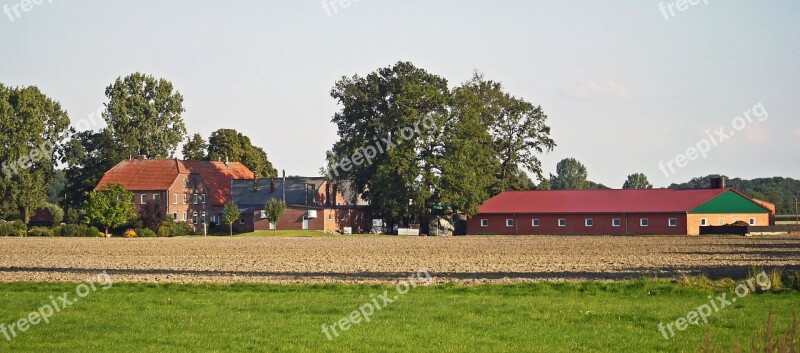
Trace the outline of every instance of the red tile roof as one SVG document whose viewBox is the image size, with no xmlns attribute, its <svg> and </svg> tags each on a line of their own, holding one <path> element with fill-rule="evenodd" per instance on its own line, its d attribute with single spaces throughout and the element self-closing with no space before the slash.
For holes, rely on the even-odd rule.
<svg viewBox="0 0 800 353">
<path fill-rule="evenodd" d="M 147 160 L 135 159 L 133 160 L 124 160 L 105 173 L 96 187 L 95 190 L 99 189 L 109 184 L 120 184 L 124 185 L 126 190 L 131 191 L 145 191 L 168 190 L 176 179 L 179 174 L 188 174 L 188 170 L 182 162 L 176 159 L 161 159 Z"/>
<path fill-rule="evenodd" d="M 569 190 L 547 191 L 512 191 L 504 192 L 488 200 L 479 207 L 479 213 L 600 213 L 638 213 L 687 212 L 730 189 L 693 189 L 687 190 L 665 189 L 648 189 L 646 190 Z"/>
<path fill-rule="evenodd" d="M 225 162 L 207 161 L 186 161 L 184 162 L 192 172 L 199 173 L 209 189 L 209 201 L 211 205 L 222 205 L 231 200 L 231 179 L 254 179 L 254 173 L 241 163 L 237 162 L 230 162 L 226 164 Z"/>
</svg>

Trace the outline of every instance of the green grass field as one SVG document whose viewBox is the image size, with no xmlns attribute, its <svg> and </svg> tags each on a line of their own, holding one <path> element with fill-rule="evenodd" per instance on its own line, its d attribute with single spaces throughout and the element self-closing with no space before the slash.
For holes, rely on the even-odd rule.
<svg viewBox="0 0 800 353">
<path fill-rule="evenodd" d="M 330 342 L 321 329 L 323 323 L 332 324 L 386 290 L 395 294 L 395 286 L 339 285 L 190 285 L 114 284 L 111 288 L 94 292 L 53 316 L 48 325 L 42 322 L 9 341 L 0 335 L 0 351 L 29 352 L 147 351 L 152 352 L 258 352 L 265 351 L 304 352 L 387 351 L 471 352 L 694 352 L 702 340 L 705 330 L 703 326 L 692 326 L 666 341 L 656 327 L 659 323 L 673 321 L 708 301 L 707 295 L 719 292 L 660 281 L 641 280 L 632 282 L 604 283 L 550 283 L 476 286 L 444 285 L 417 287 L 373 314 L 369 323 L 362 321 Z M 781 293 L 752 294 L 711 316 L 711 331 L 716 341 L 729 346 L 732 338 L 748 338 L 762 325 L 771 308 L 776 313 L 780 328 L 786 326 L 791 312 L 800 306 L 800 292 L 790 291 Z M 8 326 L 65 292 L 75 296 L 76 284 L 0 283 L 0 322 Z"/>
</svg>

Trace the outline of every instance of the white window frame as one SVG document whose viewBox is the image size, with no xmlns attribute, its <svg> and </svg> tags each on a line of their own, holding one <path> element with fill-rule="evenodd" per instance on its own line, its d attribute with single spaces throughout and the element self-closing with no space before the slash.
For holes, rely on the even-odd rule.
<svg viewBox="0 0 800 353">
<path fill-rule="evenodd" d="M 201 213 L 201 224 L 205 224 L 206 222 L 206 212 L 204 211 L 202 212 Z"/>
<path fill-rule="evenodd" d="M 207 194 L 203 193 L 201 195 L 201 203 L 204 204 L 206 203 L 206 195 Z"/>
<path fill-rule="evenodd" d="M 178 212 L 173 212 L 173 217 L 174 221 L 178 221 Z"/>
<path fill-rule="evenodd" d="M 700 223 L 701 226 L 708 226 L 708 219 L 706 218 L 701 218 Z"/>
<path fill-rule="evenodd" d="M 183 179 L 183 187 L 186 188 L 188 187 L 188 181 L 187 179 Z"/>
<path fill-rule="evenodd" d="M 612 221 L 612 227 L 621 227 L 621 218 L 613 218 Z"/>
<path fill-rule="evenodd" d="M 153 199 L 154 201 L 158 201 L 159 199 L 159 194 L 153 194 Z"/>
<path fill-rule="evenodd" d="M 669 218 L 668 221 L 668 226 L 671 227 L 677 227 L 678 223 L 677 218 Z"/>
<path fill-rule="evenodd" d="M 756 218 L 749 218 L 749 225 L 754 226 L 758 225 L 757 224 L 757 222 Z"/>
<path fill-rule="evenodd" d="M 197 225 L 198 223 L 198 212 L 193 212 L 193 219 L 192 221 L 194 225 Z"/>
<path fill-rule="evenodd" d="M 558 226 L 561 227 L 566 227 L 567 223 L 567 220 L 564 218 L 560 218 L 562 219 L 558 219 Z"/>
<path fill-rule="evenodd" d="M 200 204 L 198 202 L 198 195 L 197 193 L 193 193 L 193 203 L 196 205 Z"/>
<path fill-rule="evenodd" d="M 591 218 L 585 218 L 585 227 L 593 227 L 593 219 Z"/>
<path fill-rule="evenodd" d="M 540 219 L 532 219 L 531 224 L 532 227 L 539 227 L 540 225 Z"/>
<path fill-rule="evenodd" d="M 184 205 L 188 203 L 188 194 L 184 193 L 183 196 L 183 203 Z"/>
<path fill-rule="evenodd" d="M 140 203 L 141 205 L 145 205 L 146 203 L 146 194 L 141 194 L 140 197 Z"/>
<path fill-rule="evenodd" d="M 267 211 L 265 210 L 261 210 L 260 213 L 260 219 L 266 219 L 267 217 L 267 213 L 266 215 Z"/>
<path fill-rule="evenodd" d="M 481 223 L 481 227 L 488 227 L 489 225 L 489 220 L 487 219 L 482 219 L 480 221 Z"/>
<path fill-rule="evenodd" d="M 186 222 L 188 221 L 188 212 L 183 212 L 183 221 Z"/>
<path fill-rule="evenodd" d="M 241 225 L 245 224 L 245 220 L 243 217 L 241 219 L 240 217 L 239 224 L 243 224 Z"/>
<path fill-rule="evenodd" d="M 640 227 L 649 227 L 649 219 L 647 218 L 640 218 Z"/>
<path fill-rule="evenodd" d="M 174 197 L 173 204 L 177 205 L 178 203 L 178 194 L 176 193 L 174 193 Z"/>
<path fill-rule="evenodd" d="M 514 227 L 514 219 L 513 219 L 509 218 L 511 219 L 506 219 L 506 227 Z"/>
</svg>

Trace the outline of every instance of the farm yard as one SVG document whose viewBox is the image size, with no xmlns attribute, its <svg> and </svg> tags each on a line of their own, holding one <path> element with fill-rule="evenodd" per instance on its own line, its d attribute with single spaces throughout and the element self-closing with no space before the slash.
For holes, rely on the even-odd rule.
<svg viewBox="0 0 800 353">
<path fill-rule="evenodd" d="M 81 238 L 0 238 L 0 281 L 81 281 L 87 275 L 105 269 L 115 281 L 133 282 L 208 283 L 260 282 L 267 283 L 391 283 L 411 272 L 424 268 L 430 272 L 436 282 L 479 283 L 506 283 L 539 281 L 614 280 L 643 278 L 676 278 L 685 275 L 705 275 L 711 278 L 743 278 L 754 267 L 800 270 L 800 237 L 690 237 L 658 236 L 636 237 L 572 236 L 513 236 L 467 237 L 319 236 L 315 237 L 196 237 L 121 239 Z"/>
</svg>

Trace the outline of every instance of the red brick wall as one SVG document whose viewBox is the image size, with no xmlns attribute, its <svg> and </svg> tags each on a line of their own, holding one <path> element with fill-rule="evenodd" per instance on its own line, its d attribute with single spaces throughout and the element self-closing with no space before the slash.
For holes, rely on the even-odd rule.
<svg viewBox="0 0 800 353">
<path fill-rule="evenodd" d="M 687 234 L 686 214 L 580 214 L 563 215 L 551 214 L 499 214 L 483 215 L 479 214 L 467 221 L 467 233 L 471 235 L 544 235 L 548 234 L 559 235 L 576 235 L 583 234 L 592 235 L 657 234 L 680 235 Z M 640 218 L 648 218 L 648 227 L 640 227 Z M 620 227 L 613 227 L 611 221 L 615 218 L 620 218 Z M 676 226 L 670 227 L 668 223 L 669 218 L 674 218 L 678 221 Z M 591 218 L 594 224 L 590 227 L 585 226 L 585 218 Z M 566 219 L 566 226 L 562 227 L 558 226 L 558 219 Z M 487 227 L 481 227 L 481 219 L 488 219 L 489 223 Z M 514 227 L 509 227 L 505 224 L 507 219 L 513 219 Z M 532 219 L 539 219 L 539 227 L 532 226 Z"/>
</svg>

